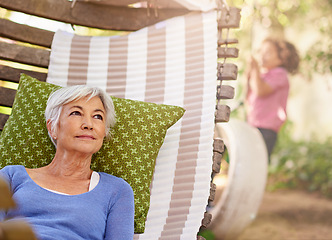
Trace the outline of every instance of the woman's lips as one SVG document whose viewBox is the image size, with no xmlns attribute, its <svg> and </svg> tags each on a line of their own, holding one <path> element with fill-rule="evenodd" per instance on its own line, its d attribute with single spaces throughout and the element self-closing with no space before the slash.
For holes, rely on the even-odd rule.
<svg viewBox="0 0 332 240">
<path fill-rule="evenodd" d="M 77 137 L 77 138 L 82 139 L 88 139 L 95 140 L 95 138 L 93 136 L 89 135 L 80 135 L 78 136 Z"/>
</svg>

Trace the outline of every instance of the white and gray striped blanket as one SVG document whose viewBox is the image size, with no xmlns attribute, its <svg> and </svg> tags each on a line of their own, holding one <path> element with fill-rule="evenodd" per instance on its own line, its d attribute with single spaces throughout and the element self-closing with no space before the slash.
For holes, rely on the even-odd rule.
<svg viewBox="0 0 332 240">
<path fill-rule="evenodd" d="M 167 20 L 124 36 L 101 37 L 93 36 L 81 36 L 57 30 L 53 41 L 47 82 L 63 86 L 81 84 L 94 85 L 104 89 L 113 96 L 151 102 L 182 106 L 186 111 L 182 119 L 169 129 L 157 159 L 152 185 L 149 211 L 146 222 L 145 234 L 135 235 L 134 239 L 173 239 L 195 239 L 203 218 L 209 194 L 212 163 L 217 69 L 217 20 L 216 11 L 205 13 L 196 13 Z"/>
</svg>

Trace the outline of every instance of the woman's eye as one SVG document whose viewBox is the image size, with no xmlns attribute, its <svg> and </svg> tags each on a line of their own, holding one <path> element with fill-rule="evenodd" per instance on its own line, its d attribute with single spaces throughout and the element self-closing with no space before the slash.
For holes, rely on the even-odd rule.
<svg viewBox="0 0 332 240">
<path fill-rule="evenodd" d="M 69 114 L 71 115 L 75 115 L 80 116 L 82 114 L 78 111 L 74 111 Z"/>
<path fill-rule="evenodd" d="M 98 114 L 93 117 L 100 120 L 104 120 L 103 119 L 102 115 Z"/>
</svg>

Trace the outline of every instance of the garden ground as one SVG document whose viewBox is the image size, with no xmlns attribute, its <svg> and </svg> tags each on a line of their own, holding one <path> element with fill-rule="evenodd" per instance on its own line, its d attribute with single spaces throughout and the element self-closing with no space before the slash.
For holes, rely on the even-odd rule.
<svg viewBox="0 0 332 240">
<path fill-rule="evenodd" d="M 296 190 L 278 190 L 271 192 L 265 192 L 261 205 L 256 218 L 244 231 L 236 240 L 332 240 L 332 200 L 327 199 L 320 196 L 318 194 L 305 192 Z"/>
</svg>

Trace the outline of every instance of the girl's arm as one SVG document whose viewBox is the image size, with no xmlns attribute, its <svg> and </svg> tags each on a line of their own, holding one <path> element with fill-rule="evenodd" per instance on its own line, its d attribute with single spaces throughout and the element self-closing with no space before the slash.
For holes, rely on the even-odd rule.
<svg viewBox="0 0 332 240">
<path fill-rule="evenodd" d="M 248 80 L 250 89 L 257 95 L 260 97 L 263 97 L 268 95 L 272 93 L 273 92 L 273 88 L 268 84 L 262 80 L 260 70 L 257 61 L 252 57 L 250 61 L 250 70 L 248 76 Z"/>
</svg>

